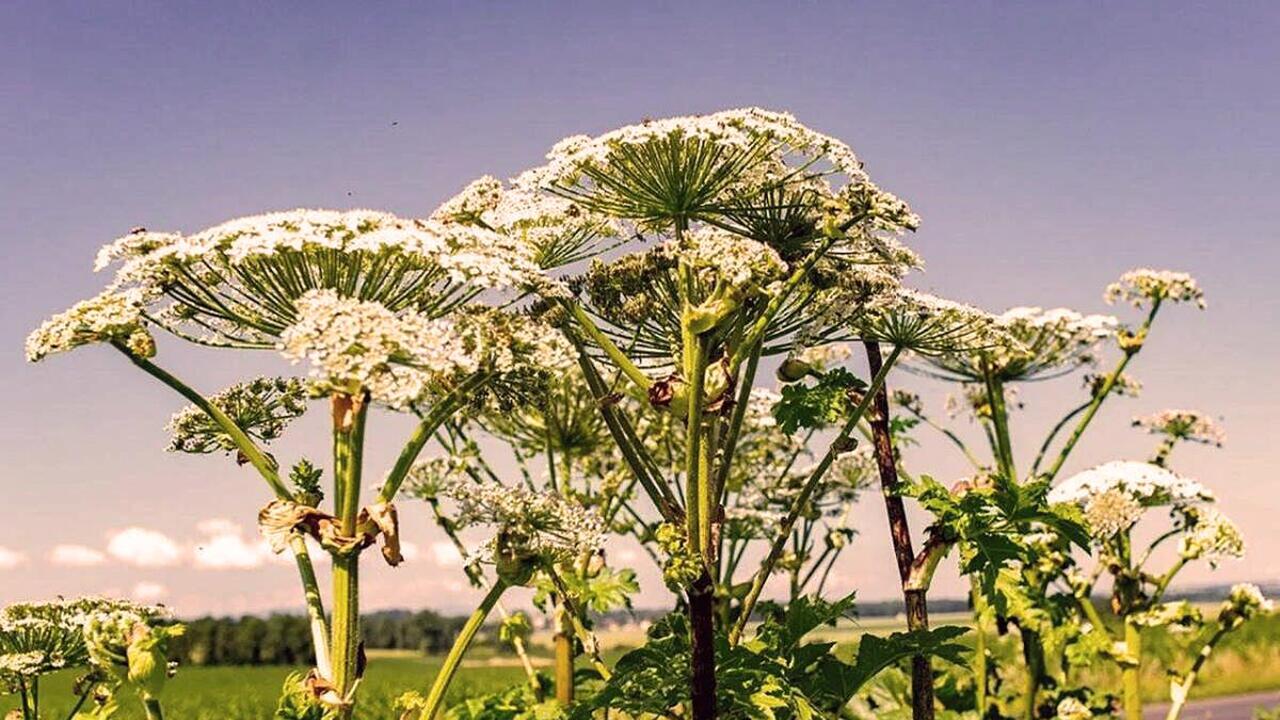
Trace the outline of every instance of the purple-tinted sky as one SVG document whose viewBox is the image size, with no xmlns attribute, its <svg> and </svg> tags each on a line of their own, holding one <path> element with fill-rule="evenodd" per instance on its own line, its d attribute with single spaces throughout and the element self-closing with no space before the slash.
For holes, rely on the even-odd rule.
<svg viewBox="0 0 1280 720">
<path fill-rule="evenodd" d="M 0 526 L 0 599 L 108 590 L 167 600 L 185 614 L 296 606 L 293 573 L 257 555 L 251 524 L 267 494 L 250 472 L 221 459 L 165 455 L 164 422 L 181 403 L 108 350 L 88 349 L 32 367 L 22 362 L 21 340 L 42 318 L 101 287 L 89 268 L 95 248 L 135 226 L 191 231 L 228 218 L 270 209 L 365 206 L 421 216 L 475 175 L 506 176 L 537 162 L 550 144 L 567 134 L 602 131 L 643 118 L 753 105 L 793 111 L 804 123 L 852 142 L 878 182 L 908 199 L 926 221 L 913 243 L 929 264 L 918 285 L 997 310 L 1026 303 L 1101 311 L 1100 288 L 1135 264 L 1191 270 L 1207 289 L 1211 309 L 1168 311 L 1134 371 L 1148 386 L 1142 398 L 1114 402 L 1074 463 L 1146 456 L 1151 442 L 1126 427 L 1131 415 L 1172 406 L 1198 408 L 1223 416 L 1230 440 L 1225 450 L 1179 450 L 1178 466 L 1215 487 L 1252 542 L 1251 560 L 1187 574 L 1187 582 L 1280 579 L 1275 429 L 1280 393 L 1272 379 L 1280 349 L 1277 236 L 1280 187 L 1280 10 L 1273 3 L 688 3 L 460 3 L 56 2 L 5 2 L 0 15 L 0 223 L 4 224 L 0 372 L 7 381 L 0 419 L 4 521 Z M 420 554 L 400 569 L 369 572 L 369 606 L 467 607 L 459 570 L 433 552 L 439 540 L 420 514 L 407 509 L 406 531 Z M 895 587 L 882 511 L 871 494 L 857 516 L 863 533 L 837 570 L 837 588 L 887 598 Z M 169 342 L 162 347 L 166 364 L 209 391 L 276 362 L 269 358 L 192 351 Z M 1077 379 L 1027 389 L 1019 435 L 1024 453 L 1079 390 Z M 380 475 L 407 426 L 402 417 L 377 419 L 371 474 Z M 929 441 L 912 456 L 916 468 L 949 478 L 964 469 L 944 446 Z M 324 457 L 319 418 L 302 422 L 280 451 Z M 938 411 L 943 388 L 909 377 Z M 663 595 L 646 567 L 647 602 Z M 937 593 L 956 594 L 962 586 L 949 574 Z"/>
</svg>

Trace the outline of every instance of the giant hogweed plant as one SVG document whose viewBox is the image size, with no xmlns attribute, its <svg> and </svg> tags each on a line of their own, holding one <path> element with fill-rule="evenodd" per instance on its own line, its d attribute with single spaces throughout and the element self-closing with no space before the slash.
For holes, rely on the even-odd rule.
<svg viewBox="0 0 1280 720">
<path fill-rule="evenodd" d="M 95 597 L 13 605 L 0 609 L 0 694 L 17 694 L 19 708 L 5 717 L 21 720 L 38 720 L 49 717 L 41 712 L 41 677 L 55 672 L 72 671 L 79 673 L 71 688 L 76 698 L 66 716 L 67 720 L 94 720 L 113 716 L 132 691 L 148 720 L 163 720 L 164 714 L 160 697 L 167 680 L 177 668 L 167 658 L 169 640 L 182 634 L 184 626 L 172 622 L 165 608 Z"/>
<path fill-rule="evenodd" d="M 196 453 L 226 451 L 263 478 L 272 498 L 259 514 L 259 525 L 275 551 L 293 553 L 311 625 L 317 667 L 305 679 L 306 690 L 337 718 L 351 716 L 363 667 L 359 622 L 359 566 L 365 549 L 380 543 L 382 556 L 391 566 L 401 562 L 396 496 L 423 446 L 462 407 L 515 404 L 571 358 L 549 328 L 515 312 L 479 302 L 483 293 L 511 294 L 539 281 L 536 247 L 488 230 L 360 210 L 345 212 L 299 210 L 238 219 L 191 235 L 135 230 L 102 249 L 96 268 L 116 267 L 115 278 L 103 293 L 51 318 L 28 338 L 26 355 L 34 361 L 88 344 L 104 344 L 193 404 L 174 416 L 172 449 Z M 311 369 L 307 379 L 255 379 L 214 394 L 203 394 L 161 364 L 152 331 L 159 329 L 190 343 L 226 350 L 276 352 Z M 303 457 L 287 473 L 265 447 L 316 397 L 328 398 L 332 422 L 331 505 L 323 508 L 322 469 Z M 371 497 L 367 497 L 363 448 L 367 420 L 373 407 L 414 415 L 419 420 L 400 454 Z M 332 559 L 331 611 L 327 614 L 306 540 L 314 540 Z M 494 548 L 495 553 L 521 554 L 520 538 Z"/>
<path fill-rule="evenodd" d="M 912 422 L 936 429 L 952 442 L 974 467 L 975 477 L 961 484 L 991 493 L 1033 494 L 1049 514 L 1034 512 L 1017 518 L 1018 535 L 993 544 L 991 536 L 965 532 L 977 513 L 931 480 L 916 484 L 912 491 L 959 545 L 962 560 L 995 554 L 1009 558 L 999 573 L 972 575 L 977 644 L 973 662 L 974 707 L 981 717 L 1022 712 L 1026 717 L 1108 715 L 1112 710 L 1112 695 L 1085 687 L 1077 671 L 1098 658 L 1110 658 L 1122 672 L 1122 705 L 1126 718 L 1142 717 L 1137 672 L 1142 657 L 1140 628 L 1165 625 L 1191 630 L 1204 629 L 1203 619 L 1187 604 L 1162 601 L 1176 574 L 1190 562 L 1241 555 L 1244 545 L 1233 525 L 1215 510 L 1203 506 L 1213 495 L 1194 481 L 1174 475 L 1164 467 L 1180 441 L 1221 446 L 1223 436 L 1210 419 L 1194 411 L 1175 410 L 1135 419 L 1133 424 L 1163 437 L 1147 463 L 1109 462 L 1053 486 L 1068 459 L 1109 396 L 1137 394 L 1140 385 L 1124 372 L 1143 347 L 1160 308 L 1175 303 L 1205 304 L 1197 283 L 1185 273 L 1140 269 L 1129 272 L 1106 289 L 1107 302 L 1123 300 L 1146 312 L 1138 327 L 1125 327 L 1112 316 L 1084 315 L 1066 309 L 1014 308 L 1000 317 L 1001 325 L 1020 342 L 1020 347 L 920 358 L 913 370 L 963 385 L 953 407 L 975 419 L 987 443 L 986 453 L 969 448 L 958 432 L 932 419 L 915 397 L 903 397 L 899 408 Z M 1018 383 L 1057 378 L 1098 363 L 1103 344 L 1113 342 L 1120 355 L 1108 372 L 1085 375 L 1086 400 L 1066 412 L 1044 437 L 1025 475 L 1019 475 L 1010 429 Z M 1267 606 L 1251 589 L 1237 588 L 1222 609 L 1215 631 L 1206 630 L 1197 660 L 1189 668 L 1172 671 L 1170 718 L 1177 717 L 1200 667 L 1221 636 Z M 1016 624 L 1021 640 L 1024 687 L 997 686 L 1007 674 L 992 666 L 986 644 L 992 625 Z M 1148 507 L 1169 506 L 1173 523 L 1141 549 L 1131 529 Z M 1091 600 L 1101 576 L 1112 579 L 1112 609 L 1122 627 L 1115 638 Z M 1176 539 L 1180 543 L 1173 564 L 1159 572 L 1153 568 L 1159 546 Z M 1094 556 L 1091 567 L 1071 551 L 1072 544 Z"/>
<path fill-rule="evenodd" d="M 740 698 L 718 679 L 770 628 L 747 634 L 765 585 L 778 569 L 793 570 L 792 600 L 840 548 L 839 532 L 824 555 L 813 556 L 813 533 L 840 466 L 849 463 L 861 427 L 875 442 L 862 459 L 873 460 L 884 490 L 911 620 L 910 634 L 895 639 L 894 647 L 912 646 L 919 715 L 932 715 L 930 651 L 944 652 L 950 631 L 929 634 L 923 596 L 940 551 L 913 553 L 889 433 L 885 380 L 904 353 L 935 354 L 994 347 L 1013 341 L 982 311 L 901 288 L 900 281 L 920 261 L 896 239 L 919 222 L 903 202 L 874 186 L 847 145 L 800 125 L 789 115 L 750 109 L 642 123 L 595 137 L 572 137 L 554 146 L 545 165 L 520 175 L 508 189 L 488 178 L 476 182 L 438 214 L 459 223 L 502 232 L 487 216 L 506 203 L 527 208 L 548 202 L 571 203 L 575 217 L 606 217 L 620 229 L 614 242 L 581 273 L 556 273 L 541 284 L 536 310 L 545 321 L 559 327 L 578 350 L 578 365 L 613 449 L 645 503 L 626 503 L 626 511 L 657 545 L 667 584 L 676 590 L 685 619 L 665 624 L 650 645 L 672 648 L 664 666 L 687 661 L 690 674 L 667 693 L 646 694 L 621 671 L 613 672 L 597 695 L 605 705 L 579 704 L 578 713 L 617 705 L 620 692 L 635 712 L 715 717 L 718 706 L 735 716 Z M 824 367 L 813 355 L 832 342 L 861 340 L 871 373 L 865 381 L 843 366 Z M 757 382 L 763 358 L 780 357 L 783 389 L 764 414 Z M 800 695 L 784 693 L 767 701 L 783 712 L 804 715 L 816 706 Z M 759 539 L 764 555 L 747 580 L 736 580 L 748 543 Z M 786 436 L 753 448 L 752 436 L 763 431 Z M 780 465 L 758 476 L 752 464 Z M 773 677 L 772 684 L 788 688 L 786 675 Z M 868 658 L 877 655 L 875 641 L 868 641 Z"/>
</svg>

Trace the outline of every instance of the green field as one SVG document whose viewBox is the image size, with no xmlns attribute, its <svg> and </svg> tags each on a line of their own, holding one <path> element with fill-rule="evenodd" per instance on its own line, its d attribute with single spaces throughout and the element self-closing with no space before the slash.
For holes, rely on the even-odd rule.
<svg viewBox="0 0 1280 720">
<path fill-rule="evenodd" d="M 297 668 L 268 666 L 260 667 L 183 667 L 167 688 L 164 696 L 166 715 L 172 720 L 269 720 L 285 676 Z M 1212 657 L 1193 696 L 1204 697 L 1280 688 L 1280 615 L 1255 619 L 1229 637 Z M 402 651 L 376 651 L 371 654 L 357 716 L 369 720 L 389 720 L 395 717 L 390 708 L 398 694 L 411 689 L 426 690 L 439 665 L 439 658 L 426 658 Z M 523 680 L 523 670 L 510 658 L 494 655 L 490 648 L 478 648 L 471 661 L 465 664 L 449 693 L 451 702 L 479 693 L 498 689 Z M 1143 692 L 1152 703 L 1167 700 L 1166 661 L 1184 662 L 1179 637 L 1165 632 L 1149 634 L 1145 642 L 1153 655 L 1143 666 Z M 62 720 L 71 706 L 70 686 L 75 673 L 62 673 L 47 677 L 41 688 L 44 720 Z M 859 632 L 883 633 L 902 629 L 893 619 L 870 619 L 819 631 L 847 647 Z M 615 659 L 628 647 L 644 640 L 641 632 L 609 633 L 602 638 L 608 661 Z M 1118 686 L 1117 678 L 1111 672 L 1097 672 L 1092 681 L 1097 687 Z M 125 703 L 123 718 L 141 720 L 142 716 L 130 697 Z M 945 615 L 935 618 L 936 624 L 965 624 L 966 615 Z M 0 699 L 0 716 L 14 708 L 12 697 Z M 546 666 L 545 648 L 537 646 L 535 663 Z"/>
</svg>

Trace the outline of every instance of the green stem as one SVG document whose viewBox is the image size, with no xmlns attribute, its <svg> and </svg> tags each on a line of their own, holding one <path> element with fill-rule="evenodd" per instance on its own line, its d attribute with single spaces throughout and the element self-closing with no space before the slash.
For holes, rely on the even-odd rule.
<svg viewBox="0 0 1280 720">
<path fill-rule="evenodd" d="M 321 677 L 328 679 L 332 678 L 332 668 L 329 649 L 329 630 L 318 581 L 312 564 L 304 537 L 295 533 L 290 539 L 290 548 L 294 555 L 303 589 L 316 659 L 316 666 Z"/>
<path fill-rule="evenodd" d="M 276 496 L 283 499 L 292 499 L 292 495 L 280 479 L 275 463 L 266 456 L 239 426 L 222 411 L 193 389 L 174 376 L 145 358 L 134 354 L 121 345 L 113 344 L 121 352 L 126 355 L 133 364 L 171 388 L 205 412 L 232 440 L 241 454 L 262 476 L 271 487 Z"/>
<path fill-rule="evenodd" d="M 385 503 L 392 501 L 426 444 L 435 433 L 467 399 L 470 394 L 490 379 L 490 373 L 478 373 L 466 379 L 432 408 L 416 427 L 400 453 L 396 462 L 386 478 L 379 493 L 378 500 Z"/>
<path fill-rule="evenodd" d="M 430 689 L 420 716 L 420 720 L 434 720 L 442 705 L 446 693 L 461 663 L 463 657 L 488 615 L 496 604 L 507 587 L 503 580 L 497 579 L 477 608 L 466 621 L 439 670 Z"/>
<path fill-rule="evenodd" d="M 975 701 L 979 720 L 984 720 L 987 712 L 988 678 L 987 636 L 985 624 L 988 607 L 987 599 L 977 578 L 971 576 L 970 585 L 974 616 L 975 644 L 973 663 L 973 671 L 975 686 Z"/>
<path fill-rule="evenodd" d="M 604 334 L 580 305 L 575 302 L 564 302 L 576 321 L 578 326 L 614 363 L 640 390 L 647 391 L 654 382 L 641 369 L 630 360 L 623 351 Z"/>
<path fill-rule="evenodd" d="M 206 413 L 232 439 L 241 455 L 249 461 L 269 485 L 278 499 L 293 500 L 292 495 L 281 480 L 275 464 L 233 420 L 199 393 L 168 372 L 146 359 L 134 354 L 120 344 L 112 344 L 135 365 L 178 393 Z M 300 540 L 290 544 L 298 569 L 309 614 L 313 619 L 312 633 L 317 662 L 328 663 L 328 629 L 312 563 L 307 552 L 305 543 Z M 318 616 L 319 628 L 315 623 Z"/>
<path fill-rule="evenodd" d="M 749 353 L 746 367 L 741 378 L 738 379 L 739 391 L 724 441 L 715 480 L 715 494 L 718 502 L 723 502 L 723 495 L 732 466 L 732 462 L 746 412 L 749 407 L 751 392 L 763 347 L 758 343 Z"/>
<path fill-rule="evenodd" d="M 889 355 L 845 424 L 807 480 L 779 528 L 773 544 L 753 578 L 751 587 L 742 602 L 741 610 L 729 635 L 729 643 L 734 646 L 739 642 L 765 584 L 783 550 L 799 515 L 803 512 L 812 494 L 838 455 L 847 450 L 847 442 L 876 395 L 883 386 L 888 373 L 901 353 L 901 347 L 895 347 Z"/>
<path fill-rule="evenodd" d="M 1068 423 L 1089 407 L 1090 402 L 1085 402 L 1072 410 L 1057 422 L 1043 442 L 1031 466 L 1031 475 L 1034 476 L 1038 473 L 1039 468 L 1048 450 L 1057 436 Z"/>
<path fill-rule="evenodd" d="M 339 718 L 350 717 L 353 701 L 353 690 L 359 678 L 360 633 L 359 610 L 359 550 L 334 554 L 332 576 L 333 613 L 331 655 L 333 666 L 333 685 L 343 704 Z M 335 509 L 343 537 L 353 537 L 356 532 L 361 480 L 364 431 L 368 407 L 368 397 L 367 393 L 358 395 L 335 394 L 332 399 L 334 452 Z"/>
<path fill-rule="evenodd" d="M 1091 422 L 1105 399 L 1109 396 L 1120 376 L 1131 360 L 1142 348 L 1138 346 L 1126 349 L 1123 356 L 1117 365 L 1104 381 L 1085 411 L 1084 415 L 1075 427 L 1053 464 L 1046 474 L 1049 479 L 1056 477 L 1072 451 Z M 1144 341 L 1160 307 L 1160 300 L 1155 300 L 1146 319 L 1136 334 Z"/>
<path fill-rule="evenodd" d="M 685 471 L 685 494 L 686 524 L 690 546 L 696 548 L 705 562 L 710 562 L 711 548 L 711 526 L 714 515 L 714 499 L 710 497 L 709 478 L 705 476 L 706 462 L 704 443 L 703 392 L 707 363 L 705 344 L 701 337 L 689 330 L 686 323 L 684 330 L 684 373 L 688 391 L 686 426 Z"/>
<path fill-rule="evenodd" d="M 1131 664 L 1126 664 L 1122 671 L 1124 712 L 1126 720 L 1142 720 L 1142 700 L 1140 692 L 1140 675 L 1142 651 L 1140 628 L 1135 624 L 1126 618 L 1124 628 L 1126 653 L 1131 659 Z"/>
<path fill-rule="evenodd" d="M 157 698 L 149 697 L 142 701 L 147 720 L 164 720 L 164 715 L 160 701 Z"/>
<path fill-rule="evenodd" d="M 988 370 L 984 364 L 984 375 L 997 443 L 999 469 L 1009 482 L 1016 483 L 1018 479 L 1013 457 L 1003 383 Z"/>
</svg>

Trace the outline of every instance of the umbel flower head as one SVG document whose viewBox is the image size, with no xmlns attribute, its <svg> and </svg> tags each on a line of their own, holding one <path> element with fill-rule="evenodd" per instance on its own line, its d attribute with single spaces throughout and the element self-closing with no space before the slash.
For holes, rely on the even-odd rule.
<svg viewBox="0 0 1280 720">
<path fill-rule="evenodd" d="M 759 223 L 788 218 L 789 205 L 818 205 L 813 199 L 805 201 L 786 191 L 795 187 L 800 193 L 824 190 L 827 197 L 844 199 L 844 207 L 856 203 L 863 214 L 898 226 L 913 227 L 919 221 L 902 202 L 885 193 L 874 192 L 859 160 L 846 144 L 804 126 L 789 114 L 745 107 L 701 116 L 673 117 L 624 127 L 596 137 L 582 135 L 566 138 L 551 149 L 545 166 L 528 171 L 515 181 L 519 188 L 551 190 L 607 215 L 663 225 L 676 218 L 695 219 L 736 216 Z M 829 175 L 842 175 L 846 182 L 834 191 L 822 179 Z"/>
<path fill-rule="evenodd" d="M 82 301 L 46 321 L 27 338 L 25 348 L 27 360 L 36 362 L 49 355 L 67 351 L 83 345 L 105 342 L 116 342 L 124 345 L 136 355 L 147 357 L 155 353 L 154 341 L 147 330 L 143 312 L 145 297 L 141 290 L 131 289 L 122 291 L 106 291 L 92 298 Z"/>
<path fill-rule="evenodd" d="M 1013 339 L 1001 335 L 995 318 L 982 310 L 914 290 L 900 289 L 897 293 L 886 296 L 855 315 L 850 321 L 854 333 L 862 339 L 878 342 L 909 350 L 921 355 L 931 355 L 989 349 L 1002 344 L 1014 344 Z"/>
<path fill-rule="evenodd" d="M 1045 379 L 1068 373 L 1080 367 L 1095 362 L 1098 348 L 1103 341 L 1115 335 L 1119 323 L 1113 316 L 1085 315 L 1063 308 L 1045 310 L 1038 307 L 1015 307 L 996 318 L 998 328 L 1013 341 L 972 352 L 946 353 L 925 357 L 922 372 L 944 379 L 962 382 L 981 382 L 988 375 L 1005 382 Z"/>
<path fill-rule="evenodd" d="M 1151 415 L 1135 417 L 1132 422 L 1133 426 L 1146 429 L 1149 433 L 1163 435 L 1174 440 L 1200 443 L 1221 447 L 1225 442 L 1225 433 L 1213 418 L 1194 410 L 1168 409 Z"/>
<path fill-rule="evenodd" d="M 285 357 L 295 362 L 306 359 L 312 367 L 311 373 L 324 387 L 351 393 L 366 388 L 374 399 L 394 407 L 407 406 L 427 393 L 434 378 L 473 371 L 479 366 L 475 356 L 468 352 L 464 340 L 451 319 L 438 319 L 410 310 L 395 312 L 380 303 L 346 298 L 331 290 L 310 290 L 296 301 L 296 322 L 281 331 L 279 349 Z"/>
<path fill-rule="evenodd" d="M 545 269 L 568 265 L 590 257 L 605 249 L 623 235 L 623 228 L 615 219 L 602 215 L 568 199 L 554 195 L 515 188 L 504 188 L 500 181 L 490 176 L 484 176 L 471 183 L 433 212 L 431 219 L 438 222 L 477 226 L 498 233 L 530 248 L 532 262 Z"/>
<path fill-rule="evenodd" d="M 1204 558 L 1212 562 L 1226 558 L 1239 558 L 1245 555 L 1245 541 L 1238 527 L 1222 513 L 1211 507 L 1186 506 L 1178 510 L 1183 519 L 1185 534 L 1179 540 L 1178 554 L 1182 557 L 1189 560 Z"/>
<path fill-rule="evenodd" d="M 604 525 L 599 516 L 555 494 L 540 493 L 521 486 L 508 487 L 495 483 L 456 482 L 443 488 L 440 494 L 453 500 L 459 508 L 455 521 L 458 526 L 489 525 L 496 527 L 496 534 L 476 552 L 477 558 L 494 564 L 500 577 L 511 585 L 526 585 L 537 570 L 560 563 L 573 562 L 599 551 L 603 541 Z"/>
<path fill-rule="evenodd" d="M 158 608 L 141 606 L 124 601 L 93 597 L 47 602 L 12 604 L 0 610 L 0 689 L 13 690 L 21 679 L 29 685 L 31 677 L 68 668 L 82 667 L 90 663 L 90 653 L 85 641 L 85 626 L 92 619 L 106 613 L 127 611 L 142 617 L 155 617 L 162 611 Z"/>
<path fill-rule="evenodd" d="M 1187 273 L 1165 270 L 1156 270 L 1148 268 L 1139 268 L 1124 273 L 1119 280 L 1109 285 L 1104 292 L 1104 299 L 1109 303 L 1126 302 L 1140 308 L 1157 302 L 1192 303 L 1202 309 L 1206 306 L 1203 292 L 1194 278 Z"/>
<path fill-rule="evenodd" d="M 174 333 L 201 343 L 262 348 L 275 347 L 285 329 L 297 323 L 297 301 L 313 291 L 330 291 L 354 300 L 378 303 L 392 312 L 410 311 L 435 318 L 446 314 L 484 289 L 524 286 L 538 275 L 527 247 L 510 238 L 476 226 L 409 220 L 376 211 L 297 210 L 240 218 L 191 235 L 150 232 L 140 228 L 105 247 L 98 255 L 97 270 L 119 264 L 112 290 L 136 289 L 149 300 L 147 316 Z"/>
<path fill-rule="evenodd" d="M 264 444 L 280 437 L 289 423 L 305 412 L 308 390 L 305 382 L 299 378 L 259 377 L 247 382 L 235 384 L 209 397 L 209 402 L 222 411 L 248 435 Z M 198 406 L 190 405 L 174 415 L 167 426 L 171 434 L 169 451 L 203 454 L 217 451 L 234 452 L 238 449 L 232 438 Z"/>
<path fill-rule="evenodd" d="M 95 665 L 111 672 L 137 689 L 144 698 L 158 696 L 170 674 L 170 668 L 167 654 L 169 641 L 184 634 L 184 626 L 170 622 L 168 613 L 162 608 L 116 606 L 101 610 L 88 616 L 84 625 L 84 636 L 90 660 Z"/>
<path fill-rule="evenodd" d="M 1178 475 L 1167 469 L 1150 463 L 1131 461 L 1111 461 L 1076 474 L 1052 489 L 1048 495 L 1049 503 L 1074 503 L 1083 506 L 1095 497 L 1113 491 L 1125 494 L 1144 507 L 1167 505 L 1179 506 L 1215 500 L 1212 492 L 1195 480 Z"/>
</svg>

